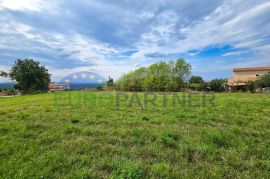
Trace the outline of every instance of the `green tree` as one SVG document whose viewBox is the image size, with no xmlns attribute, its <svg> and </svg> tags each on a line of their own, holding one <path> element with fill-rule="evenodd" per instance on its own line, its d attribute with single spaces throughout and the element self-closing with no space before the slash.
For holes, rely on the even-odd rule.
<svg viewBox="0 0 270 179">
<path fill-rule="evenodd" d="M 154 64 L 152 64 L 147 70 L 147 75 L 145 80 L 144 81 L 144 86 L 147 91 L 168 91 L 169 85 L 170 79 L 171 81 L 170 74 L 170 66 L 166 63 L 162 61 L 159 62 Z"/>
<path fill-rule="evenodd" d="M 179 84 L 182 85 L 186 83 L 191 74 L 191 65 L 186 62 L 185 59 L 181 58 L 177 60 L 174 68 L 175 77 L 177 78 Z"/>
<path fill-rule="evenodd" d="M 207 90 L 207 85 L 204 81 L 202 77 L 198 76 L 191 76 L 191 78 L 189 80 L 188 88 L 192 90 L 201 91 Z"/>
<path fill-rule="evenodd" d="M 110 87 L 114 85 L 114 81 L 112 77 L 111 79 L 110 75 L 109 78 L 107 82 L 107 86 L 109 86 Z"/>
<path fill-rule="evenodd" d="M 256 89 L 257 88 L 262 87 L 260 88 L 269 87 L 270 87 L 270 74 L 268 73 L 269 74 L 265 74 L 258 78 L 255 82 Z"/>
<path fill-rule="evenodd" d="M 222 79 L 214 79 L 210 81 L 209 86 L 212 91 L 217 92 L 221 92 L 225 91 L 225 86 L 226 80 Z"/>
<path fill-rule="evenodd" d="M 122 76 L 121 76 L 117 83 L 117 87 L 121 90 L 128 91 L 144 91 L 143 83 L 145 79 L 146 75 L 146 71 L 147 69 L 143 67 L 142 67 Z"/>
<path fill-rule="evenodd" d="M 0 76 L 3 77 L 8 77 L 8 73 L 4 72 L 5 71 L 0 71 Z"/>
<path fill-rule="evenodd" d="M 175 91 L 179 90 L 181 86 L 185 84 L 190 74 L 191 66 L 187 63 L 186 63 L 184 59 L 180 59 L 175 62 L 173 61 L 166 62 L 162 61 L 153 64 L 146 68 L 144 67 L 139 68 L 124 75 L 119 79 L 117 83 L 117 87 L 122 90 L 129 91 Z"/>
<path fill-rule="evenodd" d="M 191 76 L 191 78 L 189 80 L 189 84 L 203 84 L 204 82 L 203 78 L 199 76 Z"/>
<path fill-rule="evenodd" d="M 23 59 L 25 60 L 18 59 L 15 63 L 13 67 L 11 69 L 9 74 L 8 75 L 11 79 L 16 81 L 17 83 L 15 86 L 15 88 L 20 90 L 24 93 L 41 92 L 45 92 L 48 90 L 48 86 L 50 81 L 50 75 L 45 67 L 40 65 L 39 62 L 37 62 L 32 59 Z"/>
</svg>

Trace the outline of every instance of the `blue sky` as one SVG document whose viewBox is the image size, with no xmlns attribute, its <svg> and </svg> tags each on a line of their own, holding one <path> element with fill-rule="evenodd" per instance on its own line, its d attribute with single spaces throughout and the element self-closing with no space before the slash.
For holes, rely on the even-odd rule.
<svg viewBox="0 0 270 179">
<path fill-rule="evenodd" d="M 140 0 L 57 0 L 0 0 L 0 70 L 8 70 L 17 58 L 34 58 L 47 67 L 51 73 L 54 81 L 59 80 L 68 74 L 83 71 L 89 71 L 102 74 L 106 79 L 109 75 L 116 79 L 122 74 L 141 66 L 147 66 L 159 60 L 175 60 L 183 56 L 193 67 L 192 71 L 193 75 L 200 75 L 209 80 L 213 78 L 226 78 L 230 76 L 234 67 L 270 66 L 270 0 L 166 0 L 150 0 L 146 1 Z M 6 79 L 0 79 L 3 83 Z"/>
</svg>

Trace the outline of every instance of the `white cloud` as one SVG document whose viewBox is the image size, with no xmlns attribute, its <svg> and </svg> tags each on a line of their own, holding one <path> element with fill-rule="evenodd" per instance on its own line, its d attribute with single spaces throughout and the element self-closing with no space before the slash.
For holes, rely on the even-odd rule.
<svg viewBox="0 0 270 179">
<path fill-rule="evenodd" d="M 245 54 L 249 52 L 247 51 L 233 51 L 235 52 L 230 52 L 222 54 L 222 56 L 235 56 Z"/>
<path fill-rule="evenodd" d="M 248 48 L 251 46 L 244 46 L 255 42 L 263 40 L 263 35 L 268 34 L 269 36 L 270 23 L 264 23 L 270 16 L 270 2 L 266 1 L 263 3 L 259 3 L 248 1 L 251 3 L 243 3 L 243 1 L 225 1 L 223 5 L 219 7 L 205 18 L 194 25 L 184 27 L 179 29 L 179 34 L 175 35 L 174 33 L 165 33 L 167 36 L 155 33 L 152 31 L 146 33 L 142 35 L 141 42 L 137 44 L 143 48 L 146 53 L 152 52 L 158 52 L 175 53 L 186 52 L 192 49 L 201 49 L 209 46 L 223 44 L 229 44 L 239 48 L 243 47 Z M 176 17 L 175 21 L 173 17 L 168 16 L 167 21 L 157 25 L 154 23 L 152 29 L 164 27 L 164 32 L 175 32 L 175 26 L 182 20 Z M 156 43 L 163 42 L 168 43 L 164 46 L 161 46 Z M 157 18 L 158 22 L 159 18 Z"/>
<path fill-rule="evenodd" d="M 42 0 L 0 0 L 0 8 L 7 8 L 7 9 L 23 11 L 25 10 L 34 11 L 39 11 L 41 10 L 43 5 L 44 5 L 44 1 Z"/>
<path fill-rule="evenodd" d="M 63 54 L 69 54 L 72 59 L 76 61 L 81 62 L 91 63 L 91 66 L 80 67 L 76 67 L 69 69 L 61 69 L 61 70 L 53 68 L 53 61 L 45 61 L 48 59 L 42 59 L 44 63 L 44 61 L 51 64 L 49 67 L 51 72 L 53 76 L 58 78 L 63 77 L 73 72 L 84 71 L 90 70 L 94 70 L 99 73 L 105 75 L 105 77 L 110 75 L 115 78 L 117 78 L 123 73 L 125 73 L 135 68 L 136 62 L 131 63 L 129 60 L 120 60 L 113 62 L 106 58 L 107 55 L 116 54 L 120 53 L 120 49 L 116 49 L 105 43 L 99 42 L 95 40 L 77 33 L 68 35 L 57 33 L 47 33 L 45 32 L 41 33 L 36 29 L 28 25 L 22 23 L 18 23 L 10 21 L 4 25 L 3 20 L 1 24 L 1 17 L 0 19 L 0 26 L 2 23 L 4 28 L 0 29 L 0 33 L 4 34 L 7 36 L 16 36 L 21 35 L 26 39 L 25 41 L 39 42 L 45 46 L 43 47 L 38 46 L 36 47 L 32 45 L 28 46 L 23 45 L 22 46 L 23 42 L 18 44 L 11 42 L 13 49 L 22 50 L 24 49 L 33 51 L 37 50 L 48 53 L 48 52 L 52 52 L 56 49 L 61 49 Z M 7 48 L 11 49 L 8 43 L 4 43 L 6 45 L 1 48 Z M 4 40 L 0 39 L 0 42 Z M 60 57 L 59 60 L 63 60 Z M 120 65 L 122 67 L 119 69 Z"/>
</svg>

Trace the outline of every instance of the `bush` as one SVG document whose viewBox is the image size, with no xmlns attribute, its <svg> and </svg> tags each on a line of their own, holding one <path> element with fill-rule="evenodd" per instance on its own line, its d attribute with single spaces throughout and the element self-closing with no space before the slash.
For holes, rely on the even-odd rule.
<svg viewBox="0 0 270 179">
<path fill-rule="evenodd" d="M 251 92 L 252 93 L 256 92 L 255 91 L 255 82 L 253 81 L 249 81 L 245 84 L 247 84 L 247 91 Z"/>
<path fill-rule="evenodd" d="M 207 83 L 199 83 L 201 84 L 191 83 L 193 84 L 188 84 L 187 86 L 190 90 L 203 91 L 207 91 Z"/>
<path fill-rule="evenodd" d="M 210 81 L 209 86 L 212 91 L 217 92 L 221 92 L 225 91 L 225 86 L 226 80 L 222 79 L 214 79 Z"/>
<path fill-rule="evenodd" d="M 199 76 L 192 76 L 189 81 L 189 84 L 203 84 L 204 82 L 203 78 Z"/>
<path fill-rule="evenodd" d="M 258 88 L 270 87 L 270 74 L 267 74 L 263 75 L 256 80 L 255 83 L 255 87 Z"/>
</svg>

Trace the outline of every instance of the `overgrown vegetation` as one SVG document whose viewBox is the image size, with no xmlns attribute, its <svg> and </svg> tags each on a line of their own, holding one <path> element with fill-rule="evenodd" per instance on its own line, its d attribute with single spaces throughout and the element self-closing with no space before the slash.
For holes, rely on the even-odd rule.
<svg viewBox="0 0 270 179">
<path fill-rule="evenodd" d="M 191 65 L 187 63 L 184 59 L 178 59 L 176 62 L 172 61 L 167 62 L 161 61 L 153 64 L 148 67 L 141 67 L 122 76 L 118 81 L 116 85 L 116 90 L 126 91 L 130 91 L 141 92 L 145 91 L 152 92 L 175 92 L 191 90 L 194 91 L 208 91 L 221 92 L 225 91 L 226 80 L 222 79 L 214 79 L 209 82 L 204 81 L 202 77 L 198 76 L 191 76 L 190 78 L 191 72 Z"/>
<path fill-rule="evenodd" d="M 117 85 L 120 90 L 127 91 L 180 91 L 182 87 L 186 84 L 190 76 L 191 72 L 191 64 L 186 63 L 184 59 L 178 59 L 176 62 L 170 61 L 167 63 L 163 61 L 158 62 L 151 65 L 147 68 L 146 67 L 142 67 L 123 76 L 119 79 Z"/>
<path fill-rule="evenodd" d="M 118 110 L 114 104 L 105 100 L 106 95 L 110 97 L 110 93 L 103 93 L 104 99 L 99 103 L 95 103 L 95 95 L 99 96 L 102 93 L 86 93 L 88 102 L 79 103 L 78 92 L 67 92 L 67 98 L 60 98 L 64 101 L 55 101 L 54 94 L 43 94 L 0 99 L 0 178 L 7 178 L 138 178 L 258 178 L 268 178 L 270 169 L 269 161 L 270 155 L 269 151 L 270 143 L 270 120 L 269 116 L 270 102 L 270 96 L 266 94 L 234 93 L 229 94 L 217 93 L 214 101 L 215 107 L 208 105 L 201 107 L 175 106 L 177 107 L 162 107 L 162 95 L 158 95 L 157 106 L 150 105 L 147 109 L 143 110 L 137 106 L 129 107 L 123 102 Z M 192 97 L 196 99 L 200 94 L 195 93 Z M 69 100 L 68 95 L 71 95 L 71 103 L 65 103 Z M 138 94 L 141 101 L 144 94 Z"/>
<path fill-rule="evenodd" d="M 224 92 L 225 90 L 225 86 L 226 80 L 222 79 L 214 79 L 210 81 L 209 86 L 212 91 L 219 92 Z"/>
<path fill-rule="evenodd" d="M 268 73 L 269 74 L 265 74 L 258 78 L 255 83 L 255 86 L 258 88 L 270 87 L 270 74 Z"/>
</svg>

